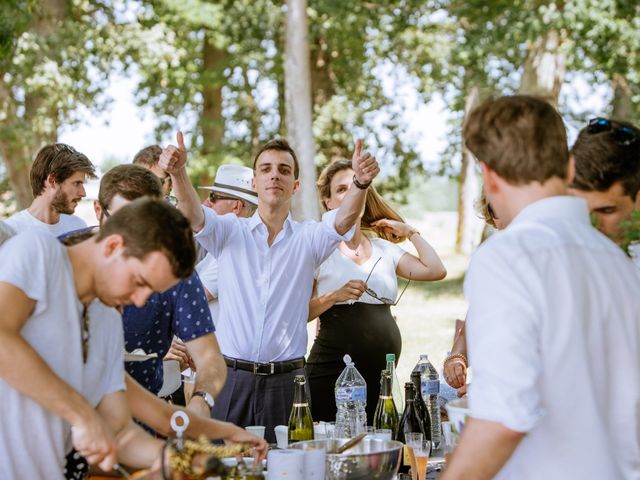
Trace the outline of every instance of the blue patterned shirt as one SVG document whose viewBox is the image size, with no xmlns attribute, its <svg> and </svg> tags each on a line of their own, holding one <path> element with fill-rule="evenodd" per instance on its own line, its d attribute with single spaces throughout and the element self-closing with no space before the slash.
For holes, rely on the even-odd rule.
<svg viewBox="0 0 640 480">
<path fill-rule="evenodd" d="M 142 362 L 125 362 L 126 370 L 142 385 L 154 394 L 159 392 L 163 383 L 163 358 L 169 349 L 174 335 L 187 342 L 215 331 L 202 283 L 195 270 L 192 275 L 165 292 L 152 294 L 143 308 L 128 305 L 124 308 L 123 319 L 125 338 L 125 347 L 128 352 L 140 347 L 147 353 L 157 353 L 158 357 Z"/>
</svg>

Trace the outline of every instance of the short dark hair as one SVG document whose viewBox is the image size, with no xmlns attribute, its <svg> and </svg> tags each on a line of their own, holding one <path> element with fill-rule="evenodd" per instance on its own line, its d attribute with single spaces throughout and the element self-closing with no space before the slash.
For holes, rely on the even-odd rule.
<svg viewBox="0 0 640 480">
<path fill-rule="evenodd" d="M 516 185 L 529 183 L 534 181 L 543 182 L 553 177 L 565 178 L 568 170 L 568 148 L 564 123 L 555 108 L 541 98 L 522 95 L 515 95 L 486 100 L 479 107 L 472 111 L 464 127 L 464 137 L 467 148 L 481 161 L 508 182 Z"/>
<path fill-rule="evenodd" d="M 640 188 L 640 131 L 632 124 L 624 121 L 608 120 L 611 128 L 607 130 L 592 132 L 588 126 L 581 130 L 570 152 L 575 162 L 575 175 L 571 186 L 579 190 L 604 192 L 608 190 L 614 183 L 618 182 L 622 184 L 625 194 L 635 200 Z M 636 133 L 636 140 L 626 144 L 616 140 L 615 132 L 622 127 L 630 129 Z"/>
<path fill-rule="evenodd" d="M 44 189 L 46 179 L 51 175 L 57 183 L 61 183 L 79 171 L 84 172 L 89 178 L 95 178 L 95 167 L 84 154 L 80 153 L 71 146 L 61 143 L 47 145 L 41 148 L 37 154 L 30 171 L 30 183 L 34 197 L 39 196 Z"/>
<path fill-rule="evenodd" d="M 158 177 L 152 172 L 141 166 L 128 164 L 124 164 L 113 167 L 101 179 L 98 197 L 98 201 L 103 208 L 108 208 L 112 200 L 117 194 L 127 200 L 132 201 L 144 196 L 158 198 L 162 198 L 162 186 Z"/>
<path fill-rule="evenodd" d="M 280 151 L 288 153 L 292 156 L 294 163 L 294 178 L 298 180 L 299 174 L 299 165 L 297 157 L 293 149 L 288 142 L 284 139 L 273 139 L 262 145 L 254 158 L 253 165 L 253 169 L 255 172 L 257 161 L 259 157 L 263 152 L 271 150 Z"/>
<path fill-rule="evenodd" d="M 125 248 L 125 255 L 141 259 L 152 252 L 159 251 L 166 255 L 171 265 L 174 276 L 179 279 L 187 278 L 193 273 L 196 257 L 195 246 L 190 224 L 181 212 L 163 200 L 146 198 L 140 198 L 124 206 L 111 215 L 101 227 L 97 237 L 98 242 L 110 235 L 117 234 L 123 237 Z"/>
<path fill-rule="evenodd" d="M 137 165 L 141 165 L 149 167 L 156 165 L 162 152 L 162 148 L 158 145 L 152 145 L 146 147 L 142 149 L 135 155 L 132 163 Z"/>
</svg>

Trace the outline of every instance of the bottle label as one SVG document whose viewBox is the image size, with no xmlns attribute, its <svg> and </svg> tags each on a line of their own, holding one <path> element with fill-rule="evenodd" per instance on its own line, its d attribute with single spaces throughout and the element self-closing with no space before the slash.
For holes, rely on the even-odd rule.
<svg viewBox="0 0 640 480">
<path fill-rule="evenodd" d="M 335 398 L 337 402 L 354 401 L 366 401 L 366 387 L 362 386 L 355 386 L 353 387 L 341 387 L 336 390 Z"/>
<path fill-rule="evenodd" d="M 440 384 L 439 380 L 421 380 L 421 386 L 422 396 L 426 399 L 428 395 L 437 395 L 439 392 Z"/>
<path fill-rule="evenodd" d="M 409 448 L 406 444 L 404 445 L 403 446 L 403 464 L 406 466 L 411 466 L 411 462 L 409 450 L 410 446 Z"/>
</svg>

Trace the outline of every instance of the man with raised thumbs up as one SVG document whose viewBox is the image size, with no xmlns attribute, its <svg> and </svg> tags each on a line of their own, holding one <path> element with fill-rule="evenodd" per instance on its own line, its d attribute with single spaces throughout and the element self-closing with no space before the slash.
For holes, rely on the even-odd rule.
<svg viewBox="0 0 640 480">
<path fill-rule="evenodd" d="M 374 156 L 362 152 L 362 141 L 358 140 L 353 158 L 354 188 L 349 189 L 341 208 L 325 214 L 321 222 L 311 221 L 300 223 L 293 220 L 290 213 L 291 199 L 299 187 L 299 168 L 296 154 L 285 140 L 277 139 L 264 144 L 255 157 L 253 186 L 259 201 L 257 212 L 251 218 L 239 218 L 233 215 L 220 216 L 210 209 L 203 208 L 186 172 L 187 153 L 180 131 L 177 136 L 178 146 L 165 147 L 159 165 L 171 175 L 179 208 L 189 219 L 198 242 L 219 261 L 220 274 L 226 279 L 219 284 L 220 302 L 218 339 L 228 367 L 227 381 L 216 402 L 212 416 L 242 425 L 266 425 L 266 437 L 269 442 L 275 441 L 273 427 L 287 422 L 293 399 L 293 380 L 295 375 L 302 375 L 307 342 L 306 325 L 314 271 L 342 241 L 351 239 L 360 212 L 364 206 L 367 189 L 380 170 Z"/>
</svg>

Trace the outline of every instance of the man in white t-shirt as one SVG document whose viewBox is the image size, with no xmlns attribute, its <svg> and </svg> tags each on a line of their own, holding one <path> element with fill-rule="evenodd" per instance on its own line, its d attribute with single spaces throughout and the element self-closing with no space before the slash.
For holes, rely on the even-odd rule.
<svg viewBox="0 0 640 480">
<path fill-rule="evenodd" d="M 238 165 L 221 165 L 217 170 L 213 185 L 200 188 L 212 191 L 202 205 L 214 210 L 219 216 L 231 213 L 243 218 L 248 218 L 254 214 L 258 204 L 258 200 L 256 192 L 252 190 L 253 172 L 250 168 Z M 208 252 L 204 259 L 197 264 L 196 269 L 205 288 L 212 317 L 215 323 L 218 318 L 218 261 Z"/>
<path fill-rule="evenodd" d="M 637 294 L 640 273 L 615 244 L 591 226 L 585 200 L 567 196 L 567 179 L 572 177 L 564 124 L 554 108 L 539 98 L 515 95 L 487 101 L 470 114 L 464 129 L 465 146 L 477 157 L 483 175 L 485 194 L 496 214 L 507 227 L 490 238 L 474 253 L 463 287 L 469 304 L 466 329 L 473 380 L 469 391 L 470 417 L 444 474 L 443 480 L 474 478 L 580 480 L 587 478 L 640 479 L 640 378 L 636 372 L 640 361 L 640 298 Z"/>
<path fill-rule="evenodd" d="M 26 209 L 18 212 L 5 221 L 17 233 L 36 227 L 47 230 L 55 236 L 63 235 L 68 232 L 86 227 L 86 223 L 81 219 L 73 214 L 80 200 L 86 196 L 84 184 L 87 177 L 95 178 L 95 168 L 85 155 L 65 144 L 58 143 L 44 146 L 37 154 L 30 172 L 30 182 L 34 198 L 32 204 Z"/>
<path fill-rule="evenodd" d="M 57 239 L 41 229 L 24 232 L 8 240 L 0 249 L 0 339 L 3 346 L 0 357 L 0 401 L 4 410 L 0 420 L 0 478 L 61 478 L 69 433 L 74 447 L 92 463 L 99 463 L 102 468 L 109 470 L 115 459 L 114 435 L 124 431 L 129 424 L 124 393 L 116 390 L 122 386 L 122 347 L 121 328 L 116 332 L 117 358 L 108 358 L 100 352 L 116 352 L 94 337 L 118 320 L 110 307 L 132 303 L 142 306 L 153 291 L 164 291 L 192 272 L 195 250 L 189 224 L 181 214 L 163 201 L 143 199 L 132 202 L 112 215 L 97 235 L 70 247 L 64 247 Z M 124 462 L 149 464 L 149 458 L 141 459 L 138 452 L 119 443 L 118 455 Z M 104 369 L 104 378 L 84 374 L 98 367 L 88 362 L 116 362 L 117 369 Z M 92 327 L 91 322 L 109 322 Z M 118 410 L 117 405 L 125 405 L 125 410 Z"/>
</svg>

